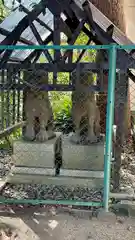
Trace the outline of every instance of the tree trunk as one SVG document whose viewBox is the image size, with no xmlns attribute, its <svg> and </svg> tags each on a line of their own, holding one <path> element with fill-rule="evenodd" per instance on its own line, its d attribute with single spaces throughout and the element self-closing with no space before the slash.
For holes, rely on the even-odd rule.
<svg viewBox="0 0 135 240">
<path fill-rule="evenodd" d="M 123 0 L 104 0 L 104 4 L 103 5 L 103 0 L 91 0 L 92 3 L 106 16 L 109 20 L 113 22 L 113 24 L 117 26 L 122 32 L 126 34 L 126 29 L 124 11 L 124 4 Z M 104 133 L 105 133 L 106 111 L 106 107 L 107 97 L 104 92 L 102 95 L 101 93 L 99 99 L 98 103 L 101 115 L 101 132 Z M 129 136 L 130 125 L 131 127 L 130 116 L 130 106 L 129 93 L 128 95 L 127 112 L 126 111 L 125 118 L 125 128 L 129 128 L 124 130 L 129 133 L 128 134 Z M 104 78 L 104 82 L 103 85 L 106 85 L 106 78 Z"/>
<path fill-rule="evenodd" d="M 117 126 L 116 139 L 116 141 L 114 145 L 115 151 L 115 159 L 114 173 L 113 175 L 114 179 L 114 184 L 113 186 L 115 191 L 119 191 L 120 181 L 121 156 L 122 152 L 123 142 L 126 136 L 128 136 L 129 131 L 131 123 L 130 120 L 130 102 L 126 72 L 124 73 L 121 72 L 120 75 L 116 77 L 116 90 L 115 95 L 116 99 L 115 104 L 115 117 L 114 121 Z M 124 16 L 124 5 L 123 0 L 107 0 L 103 2 L 104 1 L 98 0 L 92 0 L 91 2 L 109 19 L 111 20 L 113 24 L 117 26 L 122 32 L 126 34 L 126 28 Z M 106 112 L 107 94 L 99 94 L 98 103 L 101 115 L 101 130 L 105 133 Z M 108 83 L 107 85 L 108 80 L 107 80 L 105 75 L 104 74 L 103 81 L 103 87 L 107 88 Z"/>
<path fill-rule="evenodd" d="M 124 17 L 124 13 L 123 0 L 91 0 L 91 1 L 105 16 L 115 25 L 123 32 L 125 33 L 126 31 L 125 21 Z"/>
</svg>

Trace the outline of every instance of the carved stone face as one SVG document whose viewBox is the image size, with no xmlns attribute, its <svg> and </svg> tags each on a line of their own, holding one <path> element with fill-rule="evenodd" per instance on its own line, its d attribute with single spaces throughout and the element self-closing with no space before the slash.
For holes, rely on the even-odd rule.
<svg viewBox="0 0 135 240">
<path fill-rule="evenodd" d="M 93 79 L 94 81 L 93 74 L 92 72 L 80 72 L 79 76 L 78 77 L 75 71 L 72 75 L 73 82 L 74 82 L 76 86 L 81 84 L 81 85 L 85 86 L 89 86 L 89 85 L 93 84 Z"/>
</svg>

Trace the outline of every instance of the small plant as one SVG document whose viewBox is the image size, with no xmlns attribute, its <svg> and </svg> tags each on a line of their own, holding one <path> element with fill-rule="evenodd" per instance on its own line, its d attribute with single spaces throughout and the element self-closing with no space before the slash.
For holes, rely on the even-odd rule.
<svg viewBox="0 0 135 240">
<path fill-rule="evenodd" d="M 57 130 L 64 132 L 62 133 L 67 134 L 73 131 L 73 124 L 71 114 L 71 109 L 62 109 L 61 112 L 58 113 L 55 122 L 56 129 L 59 129 Z"/>
<path fill-rule="evenodd" d="M 55 118 L 55 125 L 57 130 L 61 131 L 66 134 L 67 134 L 73 130 L 72 118 L 71 113 L 71 94 L 69 93 L 65 94 L 64 94 L 56 104 L 56 101 L 54 101 L 53 110 L 54 110 Z"/>
</svg>

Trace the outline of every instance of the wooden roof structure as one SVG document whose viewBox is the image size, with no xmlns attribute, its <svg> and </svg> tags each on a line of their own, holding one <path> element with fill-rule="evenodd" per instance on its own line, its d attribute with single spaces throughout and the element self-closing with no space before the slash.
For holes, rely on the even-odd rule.
<svg viewBox="0 0 135 240">
<path fill-rule="evenodd" d="M 60 34 L 62 31 L 67 37 L 67 42 L 70 46 L 74 44 L 81 31 L 82 31 L 89 37 L 88 46 L 92 40 L 96 44 L 105 44 L 116 43 L 122 45 L 133 44 L 117 27 L 113 25 L 111 21 L 104 16 L 89 0 L 40 0 L 42 1 L 36 0 L 37 4 L 32 5 L 32 0 L 24 0 L 23 5 L 19 3 L 16 9 L 10 13 L 10 14 L 0 25 L 0 45 L 46 45 L 52 42 L 55 45 L 60 45 L 61 41 Z M 77 62 L 79 62 L 85 51 L 83 49 L 75 63 L 73 63 L 70 57 L 71 50 L 65 50 L 64 55 L 58 50 L 54 50 L 54 60 L 48 50 L 4 50 L 0 50 L 0 69 L 13 65 L 18 70 L 18 63 L 20 69 L 30 68 L 31 63 L 36 64 L 35 67 L 40 69 L 40 64 L 37 64 L 38 60 L 42 52 L 45 56 L 48 62 L 44 65 L 44 69 L 49 72 L 50 71 L 67 71 L 71 72 L 76 66 Z M 117 55 L 117 68 L 126 68 L 130 77 L 135 83 L 135 77 L 129 69 L 135 68 L 135 57 L 134 50 L 131 51 L 127 50 L 119 50 Z M 113 32 L 112 36 L 109 36 L 106 31 L 109 26 L 113 26 Z M 89 69 L 96 70 L 96 65 L 89 63 Z M 90 30 L 86 27 L 85 23 L 89 23 Z M 81 67 L 84 67 L 83 63 Z"/>
</svg>

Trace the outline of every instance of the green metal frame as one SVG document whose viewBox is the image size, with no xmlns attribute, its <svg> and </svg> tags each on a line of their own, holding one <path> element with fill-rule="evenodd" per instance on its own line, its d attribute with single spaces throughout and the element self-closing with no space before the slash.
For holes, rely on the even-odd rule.
<svg viewBox="0 0 135 240">
<path fill-rule="evenodd" d="M 113 126 L 114 118 L 114 105 L 115 89 L 116 71 L 116 47 L 115 45 L 111 45 L 111 47 L 109 50 L 109 70 L 108 89 L 107 110 L 106 127 L 106 143 L 104 159 L 104 201 L 103 199 L 104 207 L 105 211 L 108 212 L 109 208 L 109 202 L 110 184 L 110 175 L 111 165 L 112 141 Z"/>
<path fill-rule="evenodd" d="M 86 50 L 93 49 L 97 50 L 104 49 L 108 49 L 108 50 L 112 49 L 112 45 L 115 49 L 118 49 L 131 50 L 135 49 L 135 44 L 131 45 L 123 45 L 112 44 L 108 45 L 27 45 L 29 46 L 23 45 L 0 45 L 0 50 L 45 50 L 43 49 L 52 50 L 62 50 L 60 49 L 67 50 L 73 50 L 77 49 Z"/>
<path fill-rule="evenodd" d="M 59 205 L 72 206 L 70 205 L 74 206 L 78 206 L 93 207 L 102 207 L 103 205 L 103 203 L 101 202 L 85 202 L 81 201 L 67 200 L 46 200 L 34 199 L 36 200 L 32 199 L 8 199 L 2 198 L 4 199 L 0 199 L 0 204 L 13 204 L 17 205 L 24 204 L 39 205 L 39 204 L 48 205 Z"/>
<path fill-rule="evenodd" d="M 0 199 L 0 204 L 30 204 L 35 205 L 39 204 L 56 205 L 66 205 L 81 206 L 85 206 L 104 207 L 105 212 L 108 212 L 109 208 L 109 204 L 110 182 L 110 169 L 111 163 L 112 141 L 112 132 L 114 117 L 114 99 L 116 72 L 116 55 L 117 49 L 129 49 L 127 50 L 135 49 L 135 45 L 129 45 L 121 46 L 114 44 L 110 44 L 112 45 L 94 45 L 96 46 L 90 45 L 89 46 L 83 45 L 77 45 L 59 46 L 55 45 L 25 46 L 18 46 L 20 45 L 14 46 L 12 45 L 8 46 L 4 46 L 0 45 L 0 50 L 6 49 L 11 50 L 17 50 L 38 49 L 38 50 L 49 49 L 57 50 L 64 49 L 86 49 L 86 50 L 90 49 L 94 49 L 96 50 L 101 49 L 105 49 L 109 50 L 109 80 L 108 89 L 107 110 L 107 117 L 106 122 L 107 120 L 106 129 L 106 144 L 105 148 L 104 167 L 104 197 L 103 202 L 94 202 L 72 201 L 64 200 L 66 201 L 61 200 L 57 201 L 53 200 L 39 200 L 41 199 L 32 200 L 28 199 L 24 200 L 7 199 L 3 198 Z"/>
</svg>

